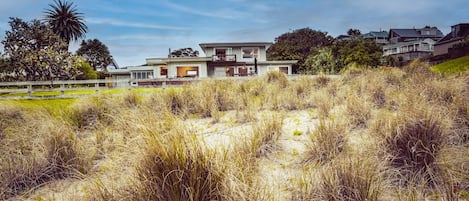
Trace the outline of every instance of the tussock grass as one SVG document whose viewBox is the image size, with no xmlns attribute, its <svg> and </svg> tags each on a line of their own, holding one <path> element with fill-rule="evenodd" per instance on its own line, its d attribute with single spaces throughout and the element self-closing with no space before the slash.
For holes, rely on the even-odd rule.
<svg viewBox="0 0 469 201">
<path fill-rule="evenodd" d="M 73 130 L 68 126 L 54 120 L 46 113 L 34 114 L 32 115 L 23 113 L 21 118 L 28 123 L 22 124 L 16 124 L 15 127 L 10 127 L 6 133 L 5 138 L 0 141 L 1 146 L 0 153 L 0 176 L 2 180 L 0 183 L 0 199 L 7 199 L 26 194 L 32 189 L 37 188 L 51 181 L 72 177 L 80 177 L 87 172 L 91 164 L 91 160 L 79 139 L 74 135 Z M 22 114 L 17 111 L 12 114 Z"/>
<path fill-rule="evenodd" d="M 74 126 L 79 129 L 89 130 L 92 129 L 96 129 L 98 126 L 103 125 L 107 126 L 112 124 L 113 116 L 117 114 L 119 109 L 118 104 L 111 96 L 105 95 L 90 97 L 79 100 L 73 104 L 68 108 L 68 114 L 69 122 Z"/>
<path fill-rule="evenodd" d="M 178 88 L 167 88 L 146 96 L 131 92 L 122 96 L 103 95 L 63 102 L 29 102 L 18 108 L 13 100 L 0 106 L 0 199 L 91 200 L 281 200 L 291 195 L 291 200 L 453 200 L 469 198 L 468 101 L 469 81 L 467 74 L 441 75 L 429 72 L 427 64 L 417 61 L 402 69 L 394 68 L 368 69 L 353 67 L 346 70 L 339 79 L 315 78 L 306 76 L 290 81 L 281 72 L 272 72 L 268 75 L 247 80 L 228 81 L 208 80 Z M 287 182 L 271 184 L 271 178 L 265 178 L 271 172 L 291 171 L 280 180 Z M 310 137 L 305 147 L 292 147 L 283 140 L 297 140 Z M 305 110 L 300 116 L 284 122 L 284 117 L 290 118 L 290 111 Z M 294 132 L 307 130 L 302 136 L 293 136 Z M 218 145 L 204 144 L 204 138 L 208 142 L 223 142 Z M 284 145 L 286 150 L 279 149 Z"/>
<path fill-rule="evenodd" d="M 325 164 L 329 162 L 340 155 L 345 150 L 346 146 L 346 140 L 345 136 L 346 128 L 345 124 L 340 123 L 335 121 L 320 120 L 319 125 L 316 126 L 316 128 L 310 135 L 308 146 L 308 150 L 305 157 L 307 157 L 304 161 L 304 163 L 314 163 Z"/>
<path fill-rule="evenodd" d="M 277 142 L 282 132 L 283 121 L 283 117 L 275 115 L 268 119 L 259 122 L 253 126 L 253 133 L 250 139 L 248 139 L 245 149 L 247 149 L 242 151 L 247 155 L 251 155 L 257 157 L 264 156 L 277 150 L 278 149 Z"/>
<path fill-rule="evenodd" d="M 354 127 L 364 128 L 367 127 L 367 122 L 371 117 L 371 109 L 368 104 L 366 98 L 358 97 L 353 95 L 349 95 L 351 96 L 347 97 L 346 104 L 346 115 L 347 113 L 349 123 Z"/>
<path fill-rule="evenodd" d="M 286 74 L 282 72 L 278 71 L 270 71 L 266 74 L 265 78 L 267 83 L 273 84 L 274 83 L 278 85 L 280 86 L 278 87 L 285 88 L 289 83 L 289 82 Z"/>
<path fill-rule="evenodd" d="M 328 165 L 321 174 L 321 180 L 318 188 L 313 195 L 314 198 L 320 200 L 334 200 L 338 201 L 347 200 L 363 200 L 376 201 L 381 200 L 380 197 L 383 189 L 382 176 L 377 165 L 369 161 L 357 159 L 344 159 L 340 161 L 335 162 Z"/>
<path fill-rule="evenodd" d="M 436 173 L 439 169 L 436 159 L 440 153 L 440 151 L 445 145 L 445 140 L 447 137 L 447 126 L 444 120 L 436 111 L 426 110 L 421 111 L 416 108 L 410 111 L 407 111 L 394 118 L 382 127 L 383 146 L 386 152 L 390 156 L 389 161 L 390 166 L 398 169 L 401 178 L 404 183 L 408 182 L 416 175 L 420 175 L 432 182 L 431 175 Z"/>
<path fill-rule="evenodd" d="M 206 150 L 202 147 L 191 134 L 180 127 L 173 129 L 166 133 L 157 133 L 150 131 L 146 134 L 146 146 L 143 158 L 137 166 L 137 178 L 142 183 L 138 187 L 138 196 L 133 200 L 220 200 L 223 196 L 223 185 L 224 179 L 223 166 L 217 163 L 214 153 Z"/>
</svg>

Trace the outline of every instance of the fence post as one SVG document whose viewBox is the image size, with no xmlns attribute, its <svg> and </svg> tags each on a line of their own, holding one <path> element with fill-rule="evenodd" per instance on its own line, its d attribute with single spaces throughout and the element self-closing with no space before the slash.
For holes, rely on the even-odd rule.
<svg viewBox="0 0 469 201">
<path fill-rule="evenodd" d="M 98 80 L 95 84 L 95 93 L 98 94 L 99 94 L 99 84 Z"/>
<path fill-rule="evenodd" d="M 65 85 L 63 84 L 61 84 L 60 87 L 60 96 L 64 96 L 65 89 Z"/>
<path fill-rule="evenodd" d="M 32 97 L 32 92 L 33 88 L 32 90 L 32 84 L 30 84 L 27 86 L 28 92 L 28 96 L 31 97 Z"/>
</svg>

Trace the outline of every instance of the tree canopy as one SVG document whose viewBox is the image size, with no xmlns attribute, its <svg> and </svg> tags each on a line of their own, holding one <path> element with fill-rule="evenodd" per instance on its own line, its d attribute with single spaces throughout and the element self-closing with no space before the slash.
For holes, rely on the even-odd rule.
<svg viewBox="0 0 469 201">
<path fill-rule="evenodd" d="M 268 59 L 273 60 L 298 60 L 298 64 L 294 67 L 298 70 L 302 71 L 306 69 L 305 61 L 309 54 L 316 49 L 323 47 L 329 46 L 332 42 L 333 38 L 326 33 L 308 28 L 303 28 L 291 32 L 285 33 L 279 36 L 275 39 L 275 43 L 267 50 L 267 55 Z"/>
<path fill-rule="evenodd" d="M 183 48 L 176 50 L 172 51 L 170 55 L 172 57 L 197 57 L 199 56 L 199 52 L 196 50 L 191 49 L 193 48 L 188 47 L 187 48 Z"/>
<path fill-rule="evenodd" d="M 26 81 L 39 80 L 66 79 L 74 79 L 80 72 L 73 66 L 79 58 L 70 55 L 70 53 L 64 49 L 67 45 L 62 39 L 55 35 L 48 25 L 38 20 L 34 20 L 30 22 L 26 22 L 18 18 L 10 18 L 11 31 L 6 31 L 6 36 L 2 43 L 4 46 L 4 52 L 10 68 L 6 68 L 4 72 L 13 75 L 18 80 L 28 80 Z"/>
<path fill-rule="evenodd" d="M 54 4 L 49 4 L 50 8 L 45 10 L 45 19 L 52 28 L 53 32 L 57 35 L 64 40 L 67 45 L 67 50 L 69 42 L 73 40 L 77 40 L 84 37 L 88 29 L 85 23 L 83 18 L 82 13 L 78 12 L 75 5 L 71 2 L 64 1 L 60 0 L 54 0 Z"/>
<path fill-rule="evenodd" d="M 112 62 L 112 58 L 109 51 L 107 46 L 103 43 L 97 39 L 90 39 L 88 40 L 83 40 L 81 44 L 79 49 L 76 52 L 76 54 L 84 57 L 86 61 L 88 61 L 92 68 L 96 71 L 106 71 L 106 67 Z"/>
<path fill-rule="evenodd" d="M 334 57 L 337 70 L 341 70 L 349 65 L 354 63 L 360 66 L 371 67 L 377 67 L 380 63 L 381 58 L 382 54 L 382 49 L 380 45 L 371 40 L 367 40 L 360 37 L 354 37 L 349 40 L 338 40 L 334 42 L 331 48 L 333 57 Z"/>
</svg>

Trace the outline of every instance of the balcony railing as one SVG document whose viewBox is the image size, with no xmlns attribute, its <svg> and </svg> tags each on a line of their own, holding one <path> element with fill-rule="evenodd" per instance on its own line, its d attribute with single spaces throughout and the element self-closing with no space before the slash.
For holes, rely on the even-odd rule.
<svg viewBox="0 0 469 201">
<path fill-rule="evenodd" d="M 212 55 L 212 61 L 215 62 L 236 62 L 236 55 L 228 55 L 220 54 L 218 55 Z"/>
</svg>

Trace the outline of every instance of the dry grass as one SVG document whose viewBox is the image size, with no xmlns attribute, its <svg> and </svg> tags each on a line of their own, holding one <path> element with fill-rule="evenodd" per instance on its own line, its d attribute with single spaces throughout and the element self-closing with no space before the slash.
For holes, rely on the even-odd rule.
<svg viewBox="0 0 469 201">
<path fill-rule="evenodd" d="M 209 80 L 192 85 L 168 89 L 145 96 L 129 93 L 118 97 L 103 95 L 81 99 L 52 115 L 48 111 L 26 109 L 12 105 L 0 104 L 0 199 L 25 200 L 310 200 L 459 200 L 469 199 L 469 149 L 469 128 L 468 117 L 469 89 L 468 74 L 450 75 L 438 75 L 429 71 L 427 64 L 417 61 L 402 69 L 386 68 L 371 70 L 352 67 L 345 71 L 340 79 L 331 79 L 322 75 L 316 78 L 303 76 L 291 81 L 281 72 L 270 72 L 266 76 L 240 81 L 223 81 Z M 275 173 L 287 176 L 281 180 L 272 181 L 262 177 Z M 305 147 L 291 147 L 289 142 L 300 144 L 309 137 Z M 300 117 L 293 116 L 298 109 L 307 114 Z M 226 139 L 230 141 L 217 144 L 212 143 Z M 205 122 L 199 126 L 188 122 Z M 304 135 L 292 135 L 297 132 Z"/>
<path fill-rule="evenodd" d="M 306 155 L 307 158 L 303 161 L 306 163 L 312 163 L 314 162 L 322 164 L 329 162 L 340 155 L 346 147 L 346 139 L 345 135 L 346 129 L 345 124 L 334 121 L 321 120 L 319 124 L 316 128 L 310 135 L 310 141 L 308 144 L 309 149 Z"/>
</svg>

